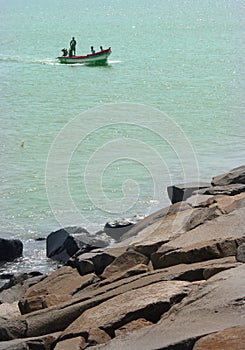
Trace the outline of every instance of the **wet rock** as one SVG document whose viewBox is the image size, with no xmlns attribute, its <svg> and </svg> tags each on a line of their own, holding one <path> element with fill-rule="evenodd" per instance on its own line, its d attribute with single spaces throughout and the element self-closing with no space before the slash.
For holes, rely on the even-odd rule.
<svg viewBox="0 0 245 350">
<path fill-rule="evenodd" d="M 211 184 L 214 186 L 226 186 L 232 184 L 245 184 L 245 165 L 242 165 L 242 166 L 235 168 L 226 173 L 223 174 L 215 177 L 213 177 Z"/>
<path fill-rule="evenodd" d="M 205 188 L 210 187 L 210 183 L 204 182 L 195 182 L 193 183 L 180 184 L 176 185 L 168 186 L 167 189 L 168 195 L 170 200 L 172 204 L 174 204 L 178 202 L 184 201 L 192 195 L 194 191 Z"/>
<path fill-rule="evenodd" d="M 110 254 L 110 250 L 106 251 L 96 249 L 91 252 L 87 253 L 80 253 L 80 251 L 73 256 L 67 263 L 69 266 L 76 267 L 81 275 L 85 275 L 85 274 L 94 272 L 97 275 L 101 275 L 106 267 L 110 264 L 112 263 L 115 258 L 114 254 Z"/>
<path fill-rule="evenodd" d="M 137 215 L 132 218 L 119 219 L 111 221 L 106 223 L 104 227 L 104 231 L 105 231 L 107 235 L 111 237 L 117 241 L 119 241 L 123 235 L 127 232 L 136 224 L 145 217 Z"/>
<path fill-rule="evenodd" d="M 16 239 L 6 239 L 0 238 L 0 262 L 8 262 L 13 261 L 17 258 L 22 256 L 23 250 L 23 244 L 20 240 Z"/>
<path fill-rule="evenodd" d="M 214 333 L 203 337 L 196 342 L 194 347 L 193 350 L 211 350 L 209 349 L 216 350 L 242 350 L 245 343 L 245 326 L 239 326 L 235 327 L 232 327 L 219 332 Z"/>
<path fill-rule="evenodd" d="M 100 234 L 96 235 L 89 234 L 89 232 L 83 228 L 75 226 L 73 227 L 69 227 L 53 232 L 48 235 L 46 243 L 47 245 L 47 256 L 52 259 L 60 262 L 65 263 L 78 251 L 84 252 L 88 252 L 99 247 L 105 247 L 110 243 L 109 238 L 104 236 Z"/>
<path fill-rule="evenodd" d="M 0 303 L 12 303 L 21 299 L 27 290 L 30 286 L 35 284 L 44 278 L 45 276 L 39 273 L 31 273 L 27 274 L 27 273 L 15 275 L 11 275 L 7 281 L 7 285 L 4 287 L 0 293 Z"/>
</svg>

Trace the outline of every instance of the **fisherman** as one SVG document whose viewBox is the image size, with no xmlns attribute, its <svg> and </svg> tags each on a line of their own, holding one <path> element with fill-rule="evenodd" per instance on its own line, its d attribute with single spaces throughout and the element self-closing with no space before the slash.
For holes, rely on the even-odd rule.
<svg viewBox="0 0 245 350">
<path fill-rule="evenodd" d="M 103 51 L 103 47 L 101 46 L 100 45 L 100 50 Z"/>
<path fill-rule="evenodd" d="M 95 51 L 92 45 L 91 48 L 91 53 L 94 54 L 95 54 Z"/>
<path fill-rule="evenodd" d="M 67 52 L 68 53 L 66 48 L 63 48 L 61 51 L 63 52 L 63 56 L 67 56 Z"/>
<path fill-rule="evenodd" d="M 71 56 L 72 56 L 73 52 L 75 57 L 76 53 L 76 41 L 74 37 L 73 36 L 71 42 L 70 40 L 70 44 Z"/>
</svg>

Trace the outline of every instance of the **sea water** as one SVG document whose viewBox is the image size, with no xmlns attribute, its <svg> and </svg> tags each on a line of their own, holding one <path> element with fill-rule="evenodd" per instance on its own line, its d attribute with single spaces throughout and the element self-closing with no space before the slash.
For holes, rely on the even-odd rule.
<svg viewBox="0 0 245 350">
<path fill-rule="evenodd" d="M 34 0 L 0 0 L 0 7 L 0 92 L 0 146 L 1 154 L 0 181 L 1 190 L 0 203 L 0 237 L 5 238 L 18 238 L 24 242 L 24 256 L 17 263 L 3 266 L 1 271 L 29 271 L 34 269 L 45 272 L 53 267 L 45 258 L 45 242 L 36 240 L 65 225 L 80 225 L 92 232 L 98 231 L 110 219 L 147 214 L 169 204 L 166 187 L 175 183 L 194 181 L 210 181 L 212 176 L 229 170 L 244 163 L 244 27 L 244 2 L 237 0 L 132 0 Z M 113 48 L 107 66 L 95 67 L 59 64 L 56 58 L 64 47 L 68 48 L 73 35 L 77 42 L 77 54 L 88 54 L 91 46 L 98 50 L 100 46 Z"/>
</svg>

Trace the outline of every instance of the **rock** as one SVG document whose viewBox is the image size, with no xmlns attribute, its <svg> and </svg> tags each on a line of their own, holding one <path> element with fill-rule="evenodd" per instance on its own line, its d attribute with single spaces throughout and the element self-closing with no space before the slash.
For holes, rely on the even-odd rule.
<svg viewBox="0 0 245 350">
<path fill-rule="evenodd" d="M 129 246 L 133 246 L 135 250 L 143 253 L 148 257 L 162 245 L 174 238 L 175 236 L 179 236 L 181 232 L 184 232 L 184 227 L 194 209 L 190 206 L 183 202 L 174 204 L 167 213 L 167 214 L 161 217 L 162 211 L 157 215 L 146 223 L 146 227 L 141 230 L 137 235 L 127 240 L 122 242 L 121 244 L 125 244 L 125 241 Z M 180 212 L 175 210 L 178 208 L 181 208 Z M 132 230 L 136 229 L 136 225 Z M 139 224 L 143 224 L 144 219 L 143 221 Z M 132 231 L 130 229 L 129 233 Z"/>
<path fill-rule="evenodd" d="M 176 281 L 163 281 L 134 290 L 126 292 L 100 304 L 97 306 L 86 311 L 61 334 L 61 340 L 68 338 L 75 337 L 79 334 L 89 334 L 91 328 L 98 328 L 103 330 L 113 337 L 115 330 L 132 321 L 140 318 L 144 318 L 149 321 L 155 323 L 159 320 L 162 314 L 169 310 L 172 305 L 181 300 L 191 291 L 191 287 L 188 282 Z"/>
<path fill-rule="evenodd" d="M 38 310 L 50 307 L 62 303 L 71 299 L 73 293 L 75 293 L 78 289 L 80 290 L 85 287 L 92 283 L 94 283 L 96 279 L 95 275 L 88 275 L 83 277 L 79 274 L 77 270 L 67 266 L 63 266 L 55 271 L 50 275 L 38 283 L 29 288 L 19 302 L 19 307 L 22 314 L 29 313 Z"/>
<path fill-rule="evenodd" d="M 74 267 L 76 267 L 81 275 L 86 275 L 84 274 L 95 272 L 96 275 L 101 275 L 106 267 L 110 264 L 112 263 L 115 258 L 115 256 L 111 254 L 110 255 L 110 250 L 106 251 L 96 249 L 91 252 L 87 253 L 81 253 L 81 255 L 79 250 L 67 263 L 67 265 Z"/>
<path fill-rule="evenodd" d="M 245 184 L 245 165 L 242 165 L 242 166 L 235 168 L 226 173 L 223 174 L 215 177 L 213 177 L 211 184 L 214 186 L 226 186 L 232 184 Z"/>
<path fill-rule="evenodd" d="M 236 259 L 237 261 L 245 263 L 245 243 L 242 243 L 242 244 L 238 246 L 236 254 Z"/>
<path fill-rule="evenodd" d="M 0 341 L 0 350 L 47 350 L 51 350 L 51 344 L 58 338 L 59 334 L 60 333 L 53 333 L 55 334 L 50 334 L 38 337 L 20 339 L 16 339 L 11 341 Z"/>
<path fill-rule="evenodd" d="M 184 211 L 191 210 L 191 206 L 185 202 L 180 202 L 159 210 L 143 219 L 136 224 L 126 233 L 121 237 L 122 244 L 129 243 L 130 243 L 130 238 L 134 237 L 154 224 L 168 220 L 168 218 L 170 218 L 174 215 L 180 215 L 180 213 Z"/>
<path fill-rule="evenodd" d="M 217 207 L 213 207 L 211 208 L 199 208 L 194 210 L 191 214 L 188 221 L 187 222 L 184 227 L 184 230 L 187 231 L 191 230 L 198 226 L 202 224 L 206 221 L 211 220 L 217 217 L 221 214 Z"/>
<path fill-rule="evenodd" d="M 23 250 L 23 244 L 20 240 L 16 239 L 6 239 L 0 238 L 0 262 L 8 262 L 13 261 L 17 258 L 22 256 Z"/>
<path fill-rule="evenodd" d="M 85 349 L 86 343 L 85 339 L 83 337 L 79 336 L 71 339 L 67 339 L 60 342 L 55 346 L 54 350 L 80 350 Z"/>
<path fill-rule="evenodd" d="M 139 264 L 148 264 L 149 260 L 147 257 L 140 253 L 134 250 L 129 250 L 124 253 L 115 259 L 104 271 L 102 275 L 103 278 L 107 278 L 112 276 L 115 274 L 121 273 Z"/>
<path fill-rule="evenodd" d="M 197 194 L 194 194 L 186 199 L 186 202 L 192 206 L 193 208 L 200 207 L 204 207 L 208 206 L 208 201 L 213 198 L 213 195 L 210 195 L 198 194 L 198 192 L 197 190 Z"/>
<path fill-rule="evenodd" d="M 109 222 L 106 223 L 104 227 L 104 231 L 107 232 L 105 233 L 117 241 L 119 241 L 122 235 L 123 235 L 128 231 L 137 223 L 145 217 L 137 215 L 132 218 L 123 219 L 119 219 Z"/>
<path fill-rule="evenodd" d="M 118 336 L 126 334 L 141 328 L 153 325 L 155 323 L 145 320 L 147 319 L 142 318 L 138 318 L 140 319 L 134 320 L 126 324 L 115 331 L 115 335 Z"/>
<path fill-rule="evenodd" d="M 226 239 L 224 240 L 216 240 L 204 241 L 187 246 L 179 249 L 171 250 L 166 252 L 166 247 L 163 245 L 157 252 L 152 254 L 151 260 L 154 268 L 161 268 L 175 265 L 183 263 L 188 264 L 196 262 L 203 261 L 231 256 L 236 254 L 236 241 L 233 239 Z"/>
<path fill-rule="evenodd" d="M 52 259 L 64 263 L 66 263 L 72 255 L 73 256 L 77 251 L 84 252 L 88 252 L 96 248 L 100 247 L 104 247 L 108 245 L 110 241 L 100 234 L 96 235 L 91 235 L 88 231 L 83 228 L 75 226 L 76 227 L 69 227 L 53 232 L 49 234 L 46 241 L 47 247 L 47 256 Z"/>
<path fill-rule="evenodd" d="M 200 337 L 232 327 L 245 325 L 244 314 L 244 300 L 245 281 L 244 277 L 245 269 L 245 265 L 241 264 L 240 266 L 217 274 L 187 296 L 179 303 L 170 309 L 169 312 L 165 313 L 157 324 L 144 328 L 114 339 L 105 344 L 100 346 L 100 349 L 107 350 L 126 350 L 139 349 L 143 350 L 160 349 L 192 349 L 194 344 Z M 209 350 L 215 348 L 209 346 Z"/>
<path fill-rule="evenodd" d="M 106 332 L 98 328 L 93 328 L 91 329 L 90 329 L 87 341 L 88 346 L 91 346 L 108 342 L 111 338 Z"/>
<path fill-rule="evenodd" d="M 243 192 L 245 192 L 245 184 L 229 184 L 231 185 L 221 186 L 215 186 L 207 188 L 203 190 L 198 191 L 199 194 L 208 195 L 226 195 L 233 196 Z"/>
<path fill-rule="evenodd" d="M 194 191 L 208 187 L 210 187 L 210 183 L 202 182 L 194 182 L 196 183 L 191 183 L 181 184 L 169 186 L 167 188 L 168 195 L 170 200 L 172 204 L 174 204 L 178 202 L 184 201 L 191 196 Z"/>
<path fill-rule="evenodd" d="M 186 247 L 196 243 L 200 244 L 199 243 L 203 241 L 207 241 L 215 239 L 217 240 L 221 239 L 222 240 L 233 238 L 237 241 L 244 237 L 244 227 L 245 207 L 234 210 L 230 213 L 226 215 L 221 215 L 212 220 L 206 220 L 203 224 L 198 226 L 191 230 L 186 232 L 184 231 L 172 236 L 171 243 L 172 248 L 177 249 Z"/>
<path fill-rule="evenodd" d="M 99 283 L 99 286 L 102 286 L 119 280 L 122 279 L 137 275 L 145 273 L 150 271 L 150 267 L 144 264 L 138 264 L 127 270 L 120 272 L 116 273 L 109 277 Z"/>
<path fill-rule="evenodd" d="M 35 284 L 41 280 L 45 277 L 41 274 L 36 275 L 36 273 L 28 273 L 30 274 L 23 273 L 25 274 L 15 275 L 11 276 L 9 280 L 8 281 L 7 288 L 4 288 L 0 293 L 0 303 L 12 303 L 21 299 L 27 290 L 31 285 Z"/>
<path fill-rule="evenodd" d="M 209 349 L 216 350 L 242 350 L 245 343 L 245 326 L 238 326 L 234 327 L 228 328 L 222 331 L 211 334 L 203 337 L 196 342 L 194 347 L 193 350 L 211 350 Z"/>
<path fill-rule="evenodd" d="M 1 317 L 6 320 L 11 320 L 9 319 L 15 318 L 19 316 L 20 316 L 20 311 L 18 305 L 18 301 L 16 301 L 12 303 L 6 303 L 0 304 L 0 317 Z"/>
<path fill-rule="evenodd" d="M 191 282 L 195 281 L 206 280 L 218 273 L 227 269 L 233 268 L 238 266 L 241 264 L 236 261 L 233 256 L 217 259 L 188 264 L 180 264 L 168 267 L 169 268 L 162 268 L 158 270 L 153 271 L 152 274 L 157 273 L 156 279 L 163 280 L 182 280 Z"/>
</svg>

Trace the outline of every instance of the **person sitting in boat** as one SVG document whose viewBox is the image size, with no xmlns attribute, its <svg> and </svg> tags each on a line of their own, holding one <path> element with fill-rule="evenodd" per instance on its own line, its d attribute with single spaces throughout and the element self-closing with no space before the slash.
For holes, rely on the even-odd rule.
<svg viewBox="0 0 245 350">
<path fill-rule="evenodd" d="M 72 49 L 70 47 L 69 52 L 69 57 L 73 56 L 72 55 Z"/>
<path fill-rule="evenodd" d="M 100 50 L 103 51 L 103 47 L 101 46 L 100 45 Z"/>
<path fill-rule="evenodd" d="M 95 54 L 95 51 L 92 45 L 91 48 L 91 53 L 94 54 Z"/>
<path fill-rule="evenodd" d="M 70 50 L 72 51 L 72 55 L 73 53 L 75 57 L 76 53 L 76 41 L 74 37 L 72 37 L 72 40 L 70 42 Z"/>
<path fill-rule="evenodd" d="M 63 56 L 67 56 L 68 51 L 66 50 L 68 49 L 64 48 L 61 50 L 63 52 Z"/>
</svg>

